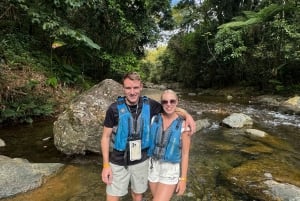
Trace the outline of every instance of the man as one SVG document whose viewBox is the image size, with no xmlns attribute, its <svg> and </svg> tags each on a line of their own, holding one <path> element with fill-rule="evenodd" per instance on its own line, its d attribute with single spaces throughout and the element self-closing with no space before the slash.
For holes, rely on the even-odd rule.
<svg viewBox="0 0 300 201">
<path fill-rule="evenodd" d="M 126 195 L 128 192 L 128 185 L 131 184 L 131 194 L 134 201 L 142 201 L 143 193 L 147 190 L 148 160 L 147 151 L 149 147 L 150 139 L 150 121 L 153 116 L 161 112 L 162 110 L 161 104 L 152 99 L 145 97 L 141 97 L 143 86 L 140 76 L 134 72 L 126 74 L 123 78 L 123 89 L 125 97 L 119 97 L 117 101 L 108 108 L 104 122 L 104 127 L 101 142 L 101 147 L 103 159 L 102 181 L 107 184 L 106 191 L 107 195 L 105 200 L 110 201 L 119 201 L 120 197 Z M 195 123 L 192 117 L 183 110 L 177 112 L 186 118 L 187 126 L 191 126 L 191 133 L 195 133 Z M 111 141 L 113 145 L 110 147 Z"/>
</svg>

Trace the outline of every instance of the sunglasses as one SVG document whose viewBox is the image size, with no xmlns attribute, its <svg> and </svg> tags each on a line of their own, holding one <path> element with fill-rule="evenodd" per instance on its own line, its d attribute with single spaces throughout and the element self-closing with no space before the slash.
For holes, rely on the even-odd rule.
<svg viewBox="0 0 300 201">
<path fill-rule="evenodd" d="M 169 103 L 172 105 L 175 105 L 176 104 L 176 100 L 174 99 L 170 99 L 172 100 L 161 100 L 161 104 L 165 105 Z"/>
</svg>

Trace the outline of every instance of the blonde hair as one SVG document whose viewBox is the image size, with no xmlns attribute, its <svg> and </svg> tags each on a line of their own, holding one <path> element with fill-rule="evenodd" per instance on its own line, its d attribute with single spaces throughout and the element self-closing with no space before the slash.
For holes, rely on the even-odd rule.
<svg viewBox="0 0 300 201">
<path fill-rule="evenodd" d="M 163 96 L 163 95 L 169 93 L 174 95 L 175 96 L 177 101 L 179 100 L 178 97 L 177 93 L 174 91 L 170 89 L 166 89 L 168 90 L 164 90 L 161 95 L 161 101 Z"/>
</svg>

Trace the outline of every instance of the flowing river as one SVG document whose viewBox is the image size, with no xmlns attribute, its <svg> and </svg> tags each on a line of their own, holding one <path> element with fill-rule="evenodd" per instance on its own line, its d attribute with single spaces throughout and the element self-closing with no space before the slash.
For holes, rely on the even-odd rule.
<svg viewBox="0 0 300 201">
<path fill-rule="evenodd" d="M 276 108 L 267 107 L 254 102 L 250 98 L 234 97 L 230 102 L 223 96 L 192 96 L 182 95 L 181 106 L 189 111 L 195 119 L 208 119 L 210 126 L 199 131 L 193 136 L 192 141 L 187 189 L 185 195 L 181 197 L 174 196 L 173 200 L 210 201 L 218 200 L 230 201 L 251 201 L 258 200 L 252 190 L 246 190 L 251 186 L 256 185 L 254 178 L 259 170 L 263 174 L 284 175 L 299 179 L 300 156 L 300 117 L 296 115 L 279 113 Z M 5 141 L 6 146 L 0 149 L 1 154 L 14 158 L 18 157 L 27 159 L 31 162 L 44 163 L 59 162 L 67 165 L 55 176 L 50 178 L 38 189 L 12 197 L 0 200 L 7 201 L 99 201 L 105 200 L 105 186 L 100 179 L 102 161 L 100 156 L 89 152 L 84 156 L 66 156 L 56 150 L 53 144 L 52 121 L 36 122 L 34 124 L 2 128 L 0 137 Z M 269 141 L 250 137 L 240 129 L 231 129 L 220 125 L 222 121 L 229 113 L 245 113 L 254 120 L 253 128 L 265 131 L 271 137 Z M 247 185 L 241 183 L 239 188 L 231 183 L 229 179 L 243 180 Z M 276 165 L 276 172 L 268 167 Z M 262 165 L 255 166 L 251 165 L 254 161 Z M 131 200 L 128 195 L 121 200 Z M 146 199 L 150 198 L 149 191 L 146 195 Z"/>
</svg>

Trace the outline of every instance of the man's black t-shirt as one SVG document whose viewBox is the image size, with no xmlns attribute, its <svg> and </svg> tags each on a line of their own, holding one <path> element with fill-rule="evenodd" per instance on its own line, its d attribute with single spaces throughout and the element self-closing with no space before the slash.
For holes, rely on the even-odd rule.
<svg viewBox="0 0 300 201">
<path fill-rule="evenodd" d="M 123 151 L 118 151 L 114 149 L 110 153 L 110 162 L 114 163 L 115 164 L 124 166 L 127 165 L 131 165 L 139 163 L 147 159 L 147 150 L 142 150 L 142 159 L 140 160 L 132 161 L 128 160 L 129 158 L 130 157 L 125 158 L 125 152 Z M 106 113 L 106 116 L 104 122 L 104 126 L 109 128 L 113 128 L 117 126 L 118 124 L 118 120 L 119 114 L 118 116 L 117 102 L 113 102 L 115 103 L 111 104 Z M 150 114 L 150 120 L 151 120 L 153 116 L 161 112 L 162 110 L 160 103 L 154 100 L 149 98 Z M 130 111 L 133 115 L 137 113 L 139 115 L 142 109 L 143 104 L 143 100 L 142 97 L 140 97 L 138 105 L 128 106 Z M 126 154 L 129 156 L 129 153 Z M 138 109 L 138 111 L 135 110 Z"/>
</svg>

